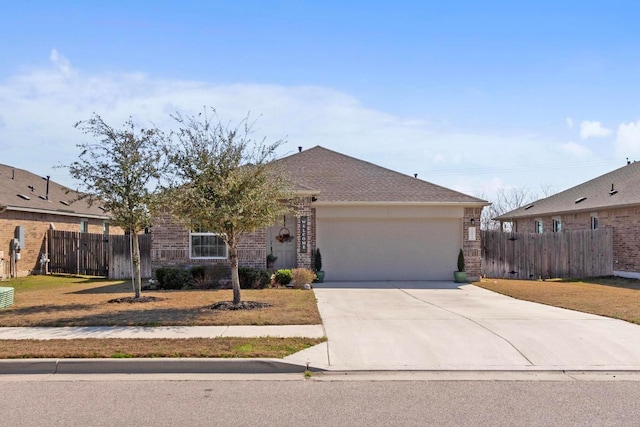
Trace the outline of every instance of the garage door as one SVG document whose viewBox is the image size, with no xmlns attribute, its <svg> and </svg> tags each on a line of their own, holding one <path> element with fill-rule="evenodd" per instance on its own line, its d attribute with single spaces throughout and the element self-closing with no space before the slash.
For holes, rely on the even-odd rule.
<svg viewBox="0 0 640 427">
<path fill-rule="evenodd" d="M 317 244 L 323 256 L 323 269 L 326 273 L 326 281 L 400 280 L 452 280 L 462 239 L 461 220 L 456 218 L 436 219 L 395 219 L 318 219 L 317 228 Z"/>
</svg>

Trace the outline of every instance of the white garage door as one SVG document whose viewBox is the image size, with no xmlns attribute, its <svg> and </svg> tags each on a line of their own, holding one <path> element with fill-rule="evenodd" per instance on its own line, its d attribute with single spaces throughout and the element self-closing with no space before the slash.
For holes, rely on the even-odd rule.
<svg viewBox="0 0 640 427">
<path fill-rule="evenodd" d="M 401 280 L 452 280 L 462 239 L 462 231 L 461 220 L 456 218 L 436 219 L 317 219 L 317 244 L 321 251 L 323 259 L 323 269 L 326 273 L 326 281 Z"/>
</svg>

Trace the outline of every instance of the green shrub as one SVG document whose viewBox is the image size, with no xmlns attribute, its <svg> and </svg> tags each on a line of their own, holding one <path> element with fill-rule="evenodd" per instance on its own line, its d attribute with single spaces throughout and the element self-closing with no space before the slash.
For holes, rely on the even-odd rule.
<svg viewBox="0 0 640 427">
<path fill-rule="evenodd" d="M 158 283 L 158 284 L 163 281 L 164 281 L 165 274 L 167 269 L 167 267 L 159 267 L 161 268 L 157 268 L 154 272 L 154 274 Z"/>
<path fill-rule="evenodd" d="M 238 268 L 240 287 L 243 289 L 262 289 L 266 287 L 270 282 L 270 278 L 269 274 L 266 270 L 248 267 L 239 266 Z"/>
<path fill-rule="evenodd" d="M 462 249 L 461 248 L 458 255 L 457 266 L 459 272 L 464 272 L 465 270 L 465 261 L 464 254 Z"/>
<path fill-rule="evenodd" d="M 285 286 L 289 284 L 292 280 L 292 273 L 290 269 L 280 269 L 275 272 L 273 276 L 274 282 L 278 285 Z"/>
<path fill-rule="evenodd" d="M 302 288 L 306 284 L 312 284 L 316 277 L 315 273 L 308 269 L 302 268 L 292 269 L 291 271 L 293 286 L 296 288 Z"/>
<path fill-rule="evenodd" d="M 189 270 L 186 270 L 180 267 L 164 267 L 157 269 L 155 273 L 158 280 L 158 288 L 163 289 L 181 289 L 189 286 L 192 278 Z"/>
<path fill-rule="evenodd" d="M 315 271 L 321 271 L 322 269 L 322 256 L 319 248 L 317 248 L 314 252 L 313 257 L 314 267 Z"/>
</svg>

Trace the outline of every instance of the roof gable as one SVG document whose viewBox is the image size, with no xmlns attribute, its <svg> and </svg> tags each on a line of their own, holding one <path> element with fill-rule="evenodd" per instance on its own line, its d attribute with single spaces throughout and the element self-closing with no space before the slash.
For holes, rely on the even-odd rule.
<svg viewBox="0 0 640 427">
<path fill-rule="evenodd" d="M 444 203 L 486 205 L 486 201 L 452 190 L 361 160 L 318 146 L 317 146 L 275 161 L 283 168 L 295 185 L 318 190 L 317 202 L 340 203 L 362 202 L 367 203 Z"/>
<path fill-rule="evenodd" d="M 12 167 L 0 163 L 0 208 L 4 209 L 24 211 L 48 211 L 54 214 L 68 216 L 86 216 L 107 218 L 105 212 L 96 204 L 91 206 L 84 200 L 74 200 L 77 196 L 77 192 L 69 191 L 63 186 L 49 179 L 47 192 L 47 179 L 25 170 Z"/>
<path fill-rule="evenodd" d="M 536 201 L 514 210 L 498 216 L 496 220 L 505 220 L 573 212 L 590 211 L 615 208 L 626 206 L 640 205 L 640 162 L 632 162 L 620 168 L 559 193 Z"/>
</svg>

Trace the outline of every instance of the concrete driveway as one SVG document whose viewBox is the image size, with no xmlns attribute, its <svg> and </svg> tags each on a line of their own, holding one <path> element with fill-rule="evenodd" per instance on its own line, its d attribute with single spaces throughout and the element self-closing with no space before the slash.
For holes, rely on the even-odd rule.
<svg viewBox="0 0 640 427">
<path fill-rule="evenodd" d="M 472 285 L 460 285 L 450 282 L 390 282 L 362 283 L 321 283 L 314 290 L 329 342 L 289 357 L 291 361 L 331 370 L 608 370 L 640 370 L 640 326 L 617 320 L 513 299 Z"/>
</svg>

